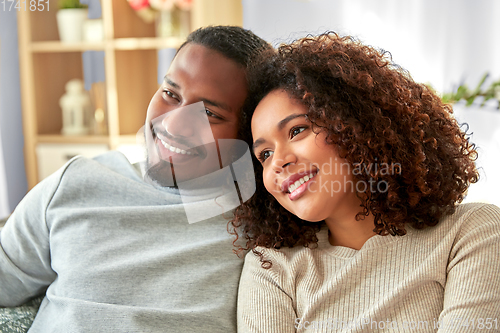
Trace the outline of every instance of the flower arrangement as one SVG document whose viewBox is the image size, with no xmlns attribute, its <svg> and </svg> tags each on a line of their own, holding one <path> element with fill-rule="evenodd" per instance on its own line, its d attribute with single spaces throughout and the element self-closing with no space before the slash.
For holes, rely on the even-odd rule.
<svg viewBox="0 0 500 333">
<path fill-rule="evenodd" d="M 132 8 L 136 11 L 139 16 L 147 22 L 153 22 L 156 17 L 158 12 L 171 11 L 177 9 L 185 11 L 189 11 L 191 8 L 194 0 L 127 0 Z"/>
</svg>

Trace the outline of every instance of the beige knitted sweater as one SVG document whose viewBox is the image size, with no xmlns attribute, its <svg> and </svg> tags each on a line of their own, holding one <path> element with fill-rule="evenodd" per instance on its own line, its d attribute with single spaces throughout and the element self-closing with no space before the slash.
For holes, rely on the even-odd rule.
<svg viewBox="0 0 500 333">
<path fill-rule="evenodd" d="M 251 252 L 247 255 L 240 283 L 238 306 L 238 332 L 284 333 L 296 332 L 500 332 L 500 208 L 492 205 L 478 204 L 459 205 L 454 214 L 444 218 L 437 226 L 420 230 L 408 228 L 408 234 L 402 237 L 376 236 L 369 239 L 360 250 L 329 245 L 327 228 L 318 233 L 319 243 L 316 249 L 299 247 L 276 250 L 263 249 L 265 257 L 272 261 L 272 269 L 261 269 L 259 258 Z"/>
</svg>

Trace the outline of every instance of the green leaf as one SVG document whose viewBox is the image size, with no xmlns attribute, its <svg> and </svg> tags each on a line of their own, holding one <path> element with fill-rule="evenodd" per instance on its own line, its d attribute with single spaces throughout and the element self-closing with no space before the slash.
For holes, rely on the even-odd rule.
<svg viewBox="0 0 500 333">
<path fill-rule="evenodd" d="M 489 75 L 489 73 L 485 73 L 477 86 L 474 91 L 474 93 L 477 93 L 481 91 L 481 87 L 484 83 L 486 79 Z"/>
<path fill-rule="evenodd" d="M 79 0 L 59 0 L 59 9 L 63 9 L 80 8 L 87 8 L 87 5 L 85 5 L 81 4 Z"/>
</svg>

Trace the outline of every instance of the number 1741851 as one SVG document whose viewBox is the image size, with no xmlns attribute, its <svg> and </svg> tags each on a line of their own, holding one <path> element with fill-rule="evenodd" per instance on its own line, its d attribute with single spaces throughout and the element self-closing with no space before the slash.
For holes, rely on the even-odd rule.
<svg viewBox="0 0 500 333">
<path fill-rule="evenodd" d="M 0 0 L 0 9 L 4 11 L 15 11 L 13 10 L 22 11 L 20 10 L 29 11 L 49 11 L 50 7 L 49 6 L 49 0 Z"/>
</svg>

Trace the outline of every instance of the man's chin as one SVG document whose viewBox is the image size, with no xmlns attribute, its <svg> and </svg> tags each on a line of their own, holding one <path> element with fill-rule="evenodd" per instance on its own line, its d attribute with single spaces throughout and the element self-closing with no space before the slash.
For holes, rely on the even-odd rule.
<svg viewBox="0 0 500 333">
<path fill-rule="evenodd" d="M 172 172 L 171 164 L 165 161 L 161 160 L 152 166 L 148 161 L 148 166 L 144 177 L 146 181 L 162 187 L 174 187 L 176 186 Z"/>
<path fill-rule="evenodd" d="M 184 182 L 188 182 L 192 180 L 196 180 L 196 185 L 199 185 L 199 188 L 214 187 L 214 182 L 218 182 L 213 173 L 220 169 L 208 170 L 201 170 L 200 167 L 204 165 L 199 164 L 195 166 L 180 166 L 172 168 L 172 164 L 161 159 L 159 162 L 153 165 L 149 164 L 145 174 L 145 179 L 149 182 L 162 187 L 177 187 Z"/>
</svg>

